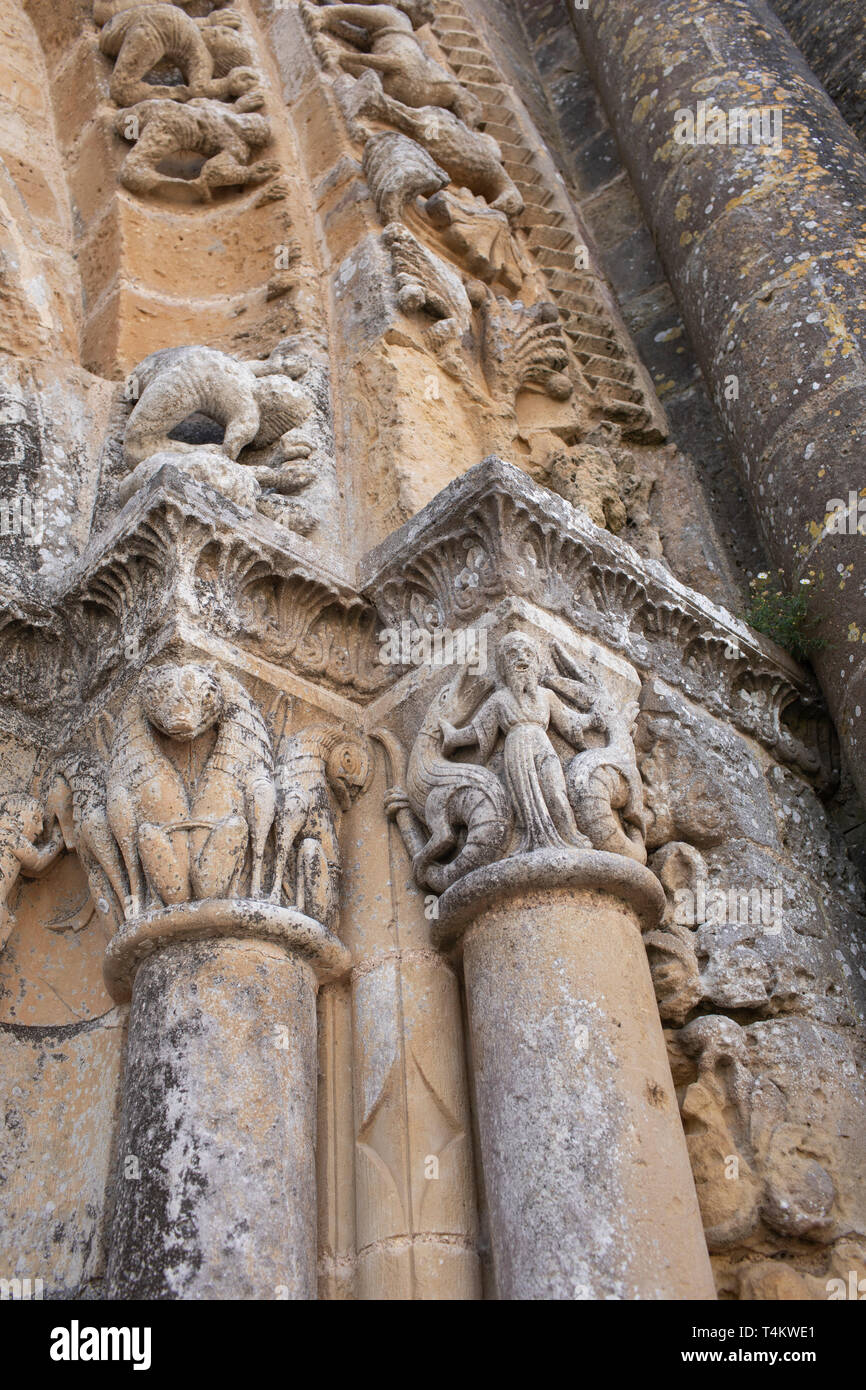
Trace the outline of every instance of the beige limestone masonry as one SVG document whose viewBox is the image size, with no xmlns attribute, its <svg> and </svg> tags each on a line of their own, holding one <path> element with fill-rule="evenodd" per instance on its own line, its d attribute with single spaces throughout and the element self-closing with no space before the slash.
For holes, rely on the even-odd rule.
<svg viewBox="0 0 866 1390">
<path fill-rule="evenodd" d="M 866 1264 L 864 1051 L 866 935 L 862 882 L 846 850 L 863 819 L 814 674 L 744 620 L 704 460 L 685 455 L 584 226 L 538 75 L 550 56 L 514 39 L 493 0 L 401 0 L 394 4 L 189 0 L 0 0 L 0 1057 L 7 1105 L 0 1145 L 0 1280 L 40 1279 L 52 1299 L 363 1300 L 823 1299 Z M 510 21 L 536 34 L 541 8 L 521 0 Z"/>
</svg>

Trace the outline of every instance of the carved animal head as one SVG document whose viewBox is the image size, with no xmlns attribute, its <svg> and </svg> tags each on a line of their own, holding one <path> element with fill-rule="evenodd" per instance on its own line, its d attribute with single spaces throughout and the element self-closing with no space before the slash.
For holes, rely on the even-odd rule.
<svg viewBox="0 0 866 1390">
<path fill-rule="evenodd" d="M 299 768 L 321 769 L 340 809 L 346 812 L 368 784 L 372 769 L 367 740 L 361 735 L 349 730 L 322 724 L 313 724 L 303 728 L 286 738 L 282 745 L 277 762 L 277 778 L 283 793 L 291 791 Z"/>
<path fill-rule="evenodd" d="M 433 7 L 429 0 L 398 0 L 394 7 L 406 14 L 415 30 L 431 22 L 435 16 Z"/>
<path fill-rule="evenodd" d="M 191 741 L 216 723 L 224 708 L 224 693 L 217 674 L 209 667 L 195 663 L 180 665 L 165 665 L 148 671 L 143 677 L 140 691 L 143 712 L 149 721 L 161 732 L 178 741 Z"/>
<path fill-rule="evenodd" d="M 38 799 L 31 795 L 22 793 L 9 795 L 0 801 L 0 818 L 14 820 L 17 827 L 26 838 L 32 841 L 43 831 L 43 809 Z"/>
<path fill-rule="evenodd" d="M 261 423 L 253 445 L 262 446 L 272 443 L 285 433 L 301 424 L 311 413 L 313 408 L 311 400 L 301 387 L 287 377 L 279 375 L 270 375 L 256 378 L 255 394 L 260 411 Z"/>
<path fill-rule="evenodd" d="M 424 717 L 421 732 L 439 736 L 439 724 L 443 720 L 456 725 L 464 724 L 472 715 L 491 688 L 490 683 L 482 679 L 469 666 L 463 666 L 449 683 L 443 686 L 432 701 Z"/>
<path fill-rule="evenodd" d="M 346 812 L 365 788 L 370 778 L 371 764 L 366 740 L 340 730 L 335 730 L 326 756 L 325 769 L 327 780 L 341 809 Z"/>
</svg>

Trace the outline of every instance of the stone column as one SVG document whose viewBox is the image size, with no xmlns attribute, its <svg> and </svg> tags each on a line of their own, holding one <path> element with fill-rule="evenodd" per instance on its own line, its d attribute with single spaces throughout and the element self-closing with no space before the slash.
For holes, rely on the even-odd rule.
<svg viewBox="0 0 866 1390">
<path fill-rule="evenodd" d="M 811 577 L 814 609 L 827 645 L 813 660 L 861 791 L 866 794 L 861 708 L 866 706 L 866 605 L 866 544 L 856 530 L 866 429 L 863 412 L 866 274 L 863 237 L 866 173 L 864 152 L 779 22 L 762 0 L 593 0 L 589 8 L 572 10 L 575 24 L 734 453 L 774 557 L 795 589 L 801 577 Z M 729 113 L 738 108 L 760 126 L 763 106 L 770 131 L 781 116 L 781 138 L 767 146 L 731 133 Z M 827 534 L 825 524 L 830 501 L 854 495 L 854 525 Z M 681 142 L 675 133 L 682 112 L 691 112 L 700 143 Z M 726 141 L 713 144 L 722 129 L 707 118 L 712 106 L 725 113 Z"/>
<path fill-rule="evenodd" d="M 658 920 L 664 905 L 660 883 L 644 866 L 622 856 L 599 851 L 539 850 L 473 871 L 441 895 L 436 937 L 442 947 L 458 944 L 463 954 L 475 1094 L 499 1299 L 713 1299 L 715 1291 L 690 1167 L 640 929 Z"/>
<path fill-rule="evenodd" d="M 206 901 L 153 911 L 125 923 L 108 948 L 104 975 L 115 1000 L 132 999 L 117 1165 L 116 1200 L 107 1278 L 108 1297 L 125 1299 L 315 1299 L 316 1293 L 315 1123 L 316 1119 L 316 982 L 340 976 L 349 966 L 349 954 L 333 934 L 299 911 L 250 900 Z"/>
</svg>

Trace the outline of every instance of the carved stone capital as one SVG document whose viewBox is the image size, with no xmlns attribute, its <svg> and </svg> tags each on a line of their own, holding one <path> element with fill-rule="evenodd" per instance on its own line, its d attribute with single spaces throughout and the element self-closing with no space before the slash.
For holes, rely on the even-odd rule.
<svg viewBox="0 0 866 1390">
<path fill-rule="evenodd" d="M 648 677 L 661 677 L 720 718 L 730 722 L 826 788 L 832 781 L 834 740 L 814 679 L 778 646 L 679 581 L 658 561 L 641 558 L 631 546 L 593 525 L 585 514 L 532 481 L 524 471 L 493 455 L 448 486 L 437 498 L 361 561 L 360 588 L 374 602 L 385 627 L 400 630 L 402 624 L 456 630 L 478 621 L 506 596 L 527 599 L 616 650 Z"/>
</svg>

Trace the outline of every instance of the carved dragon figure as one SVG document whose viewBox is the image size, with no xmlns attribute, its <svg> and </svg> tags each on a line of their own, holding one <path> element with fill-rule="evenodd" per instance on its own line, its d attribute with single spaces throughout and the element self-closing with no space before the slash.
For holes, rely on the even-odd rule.
<svg viewBox="0 0 866 1390">
<path fill-rule="evenodd" d="M 565 650 L 555 643 L 552 651 L 561 674 L 547 673 L 546 684 L 580 708 L 592 711 L 585 730 L 604 734 L 604 745 L 579 751 L 570 761 L 566 769 L 566 787 L 578 826 L 597 849 L 627 856 L 642 864 L 646 862 L 643 786 L 637 764 L 633 738 L 638 709 L 637 702 L 629 702 L 622 708 L 609 699 L 597 684 L 582 672 Z"/>
<path fill-rule="evenodd" d="M 396 819 L 411 857 L 416 882 L 440 894 L 471 870 L 496 860 L 506 847 L 512 831 L 512 812 L 503 786 L 491 771 L 475 764 L 452 761 L 443 756 L 442 721 L 461 724 L 479 702 L 477 693 L 470 694 L 472 675 L 466 667 L 432 701 L 411 750 L 405 772 L 402 749 L 392 733 L 381 728 L 375 732 L 388 753 L 393 773 L 402 774 L 401 783 L 386 792 L 385 807 L 388 814 Z M 461 829 L 465 828 L 465 840 L 452 861 L 440 862 L 457 845 Z M 420 827 L 428 829 L 426 841 Z"/>
</svg>

